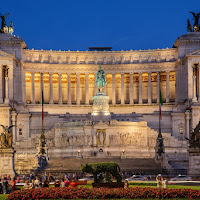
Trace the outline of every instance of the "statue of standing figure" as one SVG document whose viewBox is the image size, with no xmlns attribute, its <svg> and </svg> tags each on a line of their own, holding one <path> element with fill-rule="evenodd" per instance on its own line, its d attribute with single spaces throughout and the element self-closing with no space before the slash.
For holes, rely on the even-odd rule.
<svg viewBox="0 0 200 200">
<path fill-rule="evenodd" d="M 96 75 L 95 84 L 97 84 L 98 90 L 98 92 L 101 92 L 101 87 L 103 91 L 103 89 L 105 84 L 107 84 L 106 79 L 105 73 L 101 66 L 102 65 L 99 65 L 99 69 Z"/>
<path fill-rule="evenodd" d="M 12 148 L 12 133 L 11 129 L 13 126 L 14 125 L 7 127 L 9 126 L 0 125 L 1 126 L 3 127 L 3 131 L 0 136 L 0 144 L 1 148 Z"/>
</svg>

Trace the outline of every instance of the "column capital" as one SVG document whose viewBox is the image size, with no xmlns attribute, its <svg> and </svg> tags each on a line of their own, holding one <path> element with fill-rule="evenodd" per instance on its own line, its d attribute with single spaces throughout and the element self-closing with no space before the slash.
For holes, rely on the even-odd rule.
<svg viewBox="0 0 200 200">
<path fill-rule="evenodd" d="M 143 71 L 139 71 L 138 74 L 141 75 L 143 74 Z"/>
<path fill-rule="evenodd" d="M 130 75 L 133 75 L 135 73 L 133 72 L 129 72 Z"/>
<path fill-rule="evenodd" d="M 49 72 L 49 75 L 52 76 L 53 74 L 53 72 Z"/>
<path fill-rule="evenodd" d="M 153 73 L 150 71 L 147 72 L 149 76 L 150 75 Z"/>
<path fill-rule="evenodd" d="M 31 71 L 31 74 L 32 76 L 35 75 L 35 72 Z"/>
<path fill-rule="evenodd" d="M 84 73 L 87 78 L 89 76 L 89 72 L 86 72 Z"/>
<path fill-rule="evenodd" d="M 121 72 L 120 74 L 124 76 L 125 72 Z"/>
<path fill-rule="evenodd" d="M 190 119 L 190 111 L 188 109 L 185 113 L 187 121 L 188 120 Z"/>
<path fill-rule="evenodd" d="M 78 72 L 77 71 L 76 76 L 80 76 L 80 72 Z"/>
<path fill-rule="evenodd" d="M 116 72 L 112 72 L 112 75 L 116 75 Z"/>
<path fill-rule="evenodd" d="M 62 76 L 63 73 L 59 72 L 58 71 L 58 75 L 61 76 Z"/>
</svg>

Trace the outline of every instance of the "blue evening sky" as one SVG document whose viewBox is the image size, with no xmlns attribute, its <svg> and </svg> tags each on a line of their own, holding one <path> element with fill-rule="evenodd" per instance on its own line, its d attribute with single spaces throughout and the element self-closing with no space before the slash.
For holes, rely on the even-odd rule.
<svg viewBox="0 0 200 200">
<path fill-rule="evenodd" d="M 92 46 L 111 46 L 115 50 L 130 50 L 166 48 L 167 47 L 171 48 L 177 37 L 187 33 L 187 19 L 193 18 L 189 11 L 200 12 L 200 0 L 139 0 L 62 0 L 1 0 L 0 13 L 4 14 L 8 12 L 11 14 L 7 17 L 8 24 L 13 20 L 14 30 L 14 34 L 23 38 L 29 48 L 39 49 L 68 50 L 86 50 Z"/>
</svg>

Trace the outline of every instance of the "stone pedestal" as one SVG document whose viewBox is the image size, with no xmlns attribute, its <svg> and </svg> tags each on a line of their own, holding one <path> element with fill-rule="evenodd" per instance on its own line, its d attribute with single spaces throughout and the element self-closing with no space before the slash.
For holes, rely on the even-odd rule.
<svg viewBox="0 0 200 200">
<path fill-rule="evenodd" d="M 200 149 L 190 149 L 189 152 L 189 170 L 188 174 L 193 175 L 200 175 Z"/>
<path fill-rule="evenodd" d="M 12 176 L 10 177 L 14 177 L 15 176 L 14 163 L 14 155 L 15 151 L 11 148 L 3 149 L 0 148 L 0 174 L 6 174 Z"/>
<path fill-rule="evenodd" d="M 109 110 L 109 98 L 105 93 L 101 92 L 97 92 L 95 96 L 93 98 L 93 108 L 92 117 L 92 121 L 109 121 L 111 120 L 111 116 Z"/>
</svg>

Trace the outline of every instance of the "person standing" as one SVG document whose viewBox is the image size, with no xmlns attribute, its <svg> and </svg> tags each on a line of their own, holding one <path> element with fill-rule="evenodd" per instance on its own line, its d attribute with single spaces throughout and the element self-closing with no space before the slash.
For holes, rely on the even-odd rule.
<svg viewBox="0 0 200 200">
<path fill-rule="evenodd" d="M 32 178 L 31 183 L 29 188 L 31 189 L 35 189 L 35 182 L 34 184 L 35 180 L 33 179 Z"/>
<path fill-rule="evenodd" d="M 24 185 L 23 188 L 26 189 L 30 189 L 29 181 L 27 180 L 26 180 Z"/>
<path fill-rule="evenodd" d="M 40 188 L 40 182 L 39 177 L 36 177 L 36 179 L 34 183 L 35 183 L 35 188 Z"/>
<path fill-rule="evenodd" d="M 164 189 L 168 189 L 168 181 L 166 177 L 164 180 L 164 181 L 163 185 Z"/>
<path fill-rule="evenodd" d="M 16 182 L 14 177 L 12 181 L 12 187 L 11 185 L 12 192 L 15 191 L 16 187 Z"/>
<path fill-rule="evenodd" d="M 65 183 L 63 178 L 61 183 L 60 186 L 61 187 L 65 187 Z"/>
<path fill-rule="evenodd" d="M 157 188 L 160 189 L 162 188 L 162 184 L 163 176 L 162 178 L 161 174 L 158 174 L 156 178 L 157 184 Z"/>
<path fill-rule="evenodd" d="M 0 194 L 4 193 L 3 192 L 3 186 L 1 182 L 1 177 L 0 180 Z"/>
<path fill-rule="evenodd" d="M 49 183 L 47 179 L 44 179 L 42 186 L 43 187 L 49 187 Z"/>
<path fill-rule="evenodd" d="M 65 182 L 65 186 L 68 187 L 69 187 L 70 183 L 71 182 L 67 179 L 63 182 Z"/>
<path fill-rule="evenodd" d="M 6 176 L 3 181 L 3 194 L 7 194 L 8 192 L 8 182 Z"/>
</svg>

